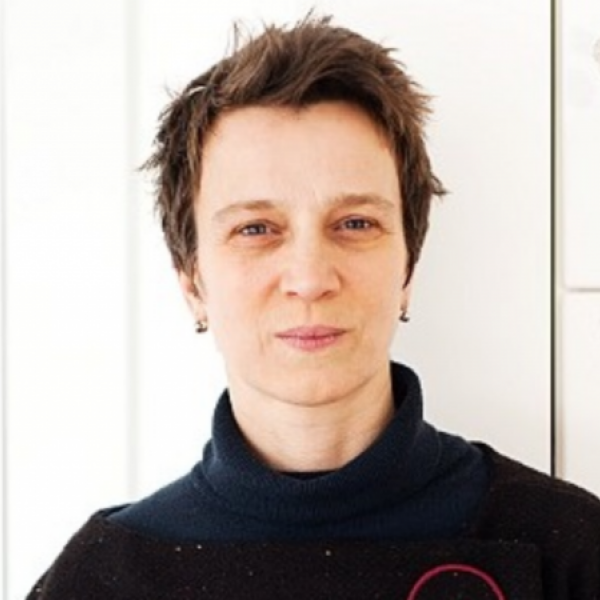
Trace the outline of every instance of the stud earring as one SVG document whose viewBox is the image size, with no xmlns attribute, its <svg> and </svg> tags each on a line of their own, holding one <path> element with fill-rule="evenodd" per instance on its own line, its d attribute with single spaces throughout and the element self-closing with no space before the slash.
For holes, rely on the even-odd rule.
<svg viewBox="0 0 600 600">
<path fill-rule="evenodd" d="M 198 320 L 196 323 L 196 327 L 195 329 L 196 333 L 200 334 L 205 333 L 208 329 L 208 322 L 204 320 Z"/>
<path fill-rule="evenodd" d="M 406 308 L 402 308 L 402 310 L 399 318 L 400 322 L 404 323 L 408 323 L 410 321 L 410 317 Z"/>
</svg>

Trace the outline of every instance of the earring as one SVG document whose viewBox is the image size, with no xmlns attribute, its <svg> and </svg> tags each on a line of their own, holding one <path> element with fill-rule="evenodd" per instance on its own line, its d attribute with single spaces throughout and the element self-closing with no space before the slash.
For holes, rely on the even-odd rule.
<svg viewBox="0 0 600 600">
<path fill-rule="evenodd" d="M 208 329 L 208 322 L 204 320 L 199 320 L 196 322 L 196 326 L 195 330 L 197 334 L 205 333 Z"/>
<path fill-rule="evenodd" d="M 404 323 L 408 323 L 410 321 L 410 317 L 406 308 L 402 308 L 402 310 L 399 318 L 400 322 Z"/>
</svg>

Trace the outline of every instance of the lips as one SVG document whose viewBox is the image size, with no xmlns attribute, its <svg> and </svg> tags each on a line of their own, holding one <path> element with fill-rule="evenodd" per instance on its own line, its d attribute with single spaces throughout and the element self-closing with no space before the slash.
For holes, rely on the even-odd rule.
<svg viewBox="0 0 600 600">
<path fill-rule="evenodd" d="M 279 339 L 296 348 L 303 350 L 318 350 L 335 344 L 346 332 L 346 330 L 334 327 L 323 325 L 317 325 L 315 326 L 305 326 L 286 330 L 275 334 Z"/>
<path fill-rule="evenodd" d="M 290 329 L 277 334 L 278 337 L 288 337 L 311 338 L 327 337 L 333 335 L 339 335 L 345 332 L 345 330 L 333 327 L 322 325 L 315 326 L 306 326 Z"/>
</svg>

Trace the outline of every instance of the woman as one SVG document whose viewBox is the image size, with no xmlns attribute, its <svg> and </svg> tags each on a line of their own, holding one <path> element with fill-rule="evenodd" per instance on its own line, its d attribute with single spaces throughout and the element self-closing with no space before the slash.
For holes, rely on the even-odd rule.
<svg viewBox="0 0 600 600">
<path fill-rule="evenodd" d="M 157 204 L 166 241 L 199 333 L 211 328 L 226 366 L 228 386 L 216 407 L 212 437 L 201 461 L 186 476 L 135 504 L 97 512 L 84 526 L 30 593 L 30 599 L 106 598 L 401 599 L 451 598 L 590 599 L 600 596 L 600 502 L 593 496 L 515 463 L 490 448 L 439 432 L 424 421 L 418 376 L 404 366 L 389 362 L 389 348 L 398 321 L 408 320 L 411 280 L 426 234 L 431 197 L 445 193 L 431 169 L 422 135 L 428 100 L 384 48 L 330 22 L 310 17 L 290 29 L 269 27 L 190 83 L 163 113 L 154 153 L 146 165 L 157 172 Z"/>
</svg>

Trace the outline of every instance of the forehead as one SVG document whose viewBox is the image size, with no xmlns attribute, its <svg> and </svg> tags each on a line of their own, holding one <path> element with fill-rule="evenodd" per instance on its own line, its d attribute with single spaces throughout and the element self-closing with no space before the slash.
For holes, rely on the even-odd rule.
<svg viewBox="0 0 600 600">
<path fill-rule="evenodd" d="M 383 151 L 389 151 L 389 143 L 383 132 L 382 127 L 373 120 L 364 109 L 352 103 L 340 101 L 325 101 L 300 107 L 252 106 L 233 109 L 220 115 L 208 135 L 205 143 L 204 154 L 211 154 L 215 152 L 215 148 L 228 143 L 239 143 L 244 141 L 256 146 L 267 144 L 272 147 L 283 144 L 287 145 L 295 143 L 301 144 L 310 138 L 313 143 L 334 138 L 338 141 L 358 143 L 368 140 Z"/>
<path fill-rule="evenodd" d="M 366 112 L 352 104 L 341 102 L 324 102 L 297 109 L 286 107 L 245 107 L 227 112 L 219 118 L 205 143 L 200 187 L 200 199 L 205 203 L 259 199 L 280 200 L 287 198 L 297 201 L 301 197 L 323 198 L 344 194 L 371 194 L 399 200 L 399 188 L 396 164 L 385 135 Z"/>
</svg>

